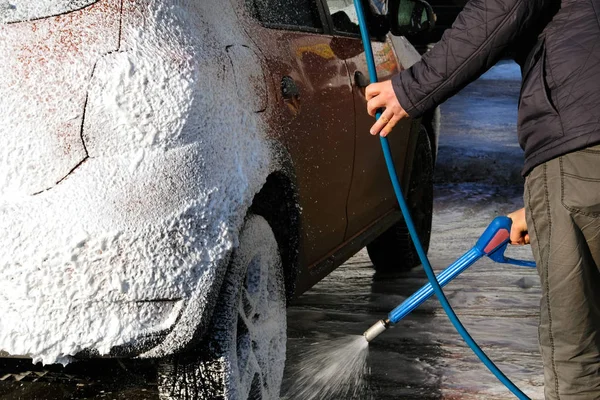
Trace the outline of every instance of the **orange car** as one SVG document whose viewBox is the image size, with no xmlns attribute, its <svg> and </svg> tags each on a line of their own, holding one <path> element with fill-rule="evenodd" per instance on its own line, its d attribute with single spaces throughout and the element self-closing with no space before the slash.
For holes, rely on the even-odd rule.
<svg viewBox="0 0 600 400">
<path fill-rule="evenodd" d="M 263 398 L 278 398 L 285 359 L 285 301 L 301 294 L 366 245 L 377 269 L 410 268 L 416 263 L 384 165 L 378 139 L 367 134 L 373 120 L 366 113 L 364 87 L 368 84 L 366 63 L 351 0 L 5 0 L 0 2 L 0 283 L 0 349 L 5 357 L 26 357 L 46 363 L 69 362 L 78 357 L 159 357 L 161 396 L 245 399 L 261 392 Z M 399 172 L 424 241 L 428 241 L 431 218 L 433 153 L 437 136 L 432 114 L 422 120 L 404 120 L 389 137 Z M 404 39 L 387 36 L 388 18 L 372 10 L 369 16 L 379 77 L 385 80 L 406 66 L 397 61 L 415 52 Z"/>
</svg>

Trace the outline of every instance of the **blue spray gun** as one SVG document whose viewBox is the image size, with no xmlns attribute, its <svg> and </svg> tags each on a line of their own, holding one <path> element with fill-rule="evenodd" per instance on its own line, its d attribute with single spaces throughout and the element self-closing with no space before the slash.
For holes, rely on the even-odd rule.
<svg viewBox="0 0 600 400">
<path fill-rule="evenodd" d="M 485 256 L 499 263 L 507 263 L 526 267 L 535 268 L 535 262 L 519 260 L 508 258 L 504 255 L 506 248 L 510 241 L 510 230 L 512 223 L 511 219 L 505 216 L 495 217 L 473 247 L 462 256 L 436 276 L 439 286 L 443 287 L 480 259 Z M 370 342 L 389 327 L 396 324 L 434 294 L 433 286 L 429 282 L 408 298 L 397 307 L 390 312 L 387 319 L 379 321 L 370 328 L 364 334 L 365 338 Z"/>
</svg>

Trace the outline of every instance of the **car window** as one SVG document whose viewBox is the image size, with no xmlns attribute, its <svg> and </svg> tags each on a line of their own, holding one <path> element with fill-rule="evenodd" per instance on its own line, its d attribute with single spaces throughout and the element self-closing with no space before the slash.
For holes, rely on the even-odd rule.
<svg viewBox="0 0 600 400">
<path fill-rule="evenodd" d="M 322 32 L 323 28 L 317 4 L 317 0 L 247 0 L 255 17 L 264 24 L 270 27 L 286 29 L 296 29 Z"/>
<path fill-rule="evenodd" d="M 334 30 L 339 33 L 344 33 L 354 35 L 360 35 L 360 29 L 357 15 L 353 0 L 326 0 L 330 12 Z M 363 1 L 363 7 L 365 7 L 365 12 L 370 12 L 370 15 L 379 16 L 385 15 L 387 11 L 387 5 L 386 0 L 370 0 L 366 1 Z"/>
<path fill-rule="evenodd" d="M 338 32 L 356 34 L 360 33 L 357 16 L 353 0 L 327 0 L 327 4 L 330 12 L 334 28 Z"/>
</svg>

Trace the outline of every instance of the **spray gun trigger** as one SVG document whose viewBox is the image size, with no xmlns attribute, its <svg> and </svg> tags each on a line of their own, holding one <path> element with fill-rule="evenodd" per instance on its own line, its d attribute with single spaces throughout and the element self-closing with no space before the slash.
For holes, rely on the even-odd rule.
<svg viewBox="0 0 600 400">
<path fill-rule="evenodd" d="M 496 262 L 501 263 L 507 263 L 507 259 L 504 254 L 506 250 L 508 245 L 508 241 L 488 255 L 489 258 Z"/>
<path fill-rule="evenodd" d="M 520 266 L 533 268 L 537 267 L 534 261 L 530 261 L 514 259 L 506 257 L 504 254 L 506 250 L 508 245 L 508 241 L 488 255 L 489 258 L 498 263 L 505 263 Z"/>
</svg>

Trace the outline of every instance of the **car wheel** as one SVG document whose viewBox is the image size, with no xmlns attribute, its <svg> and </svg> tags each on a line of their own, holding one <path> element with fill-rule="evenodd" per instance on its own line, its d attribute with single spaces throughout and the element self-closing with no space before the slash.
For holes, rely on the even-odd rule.
<svg viewBox="0 0 600 400">
<path fill-rule="evenodd" d="M 405 194 L 407 203 L 420 240 L 424 249 L 428 250 L 431 232 L 433 205 L 433 165 L 432 150 L 426 129 L 421 126 L 415 151 L 408 193 Z M 411 239 L 405 221 L 401 220 L 377 238 L 367 246 L 368 253 L 375 269 L 382 272 L 395 272 L 408 270 L 420 264 L 419 258 Z"/>
<path fill-rule="evenodd" d="M 233 399 L 238 400 L 253 399 L 278 399 L 284 370 L 286 350 L 286 301 L 281 259 L 273 231 L 265 219 L 251 214 L 246 220 L 239 239 L 239 247 L 233 251 L 232 258 L 205 342 L 197 354 L 178 354 L 159 364 L 159 393 L 161 399 Z"/>
</svg>

